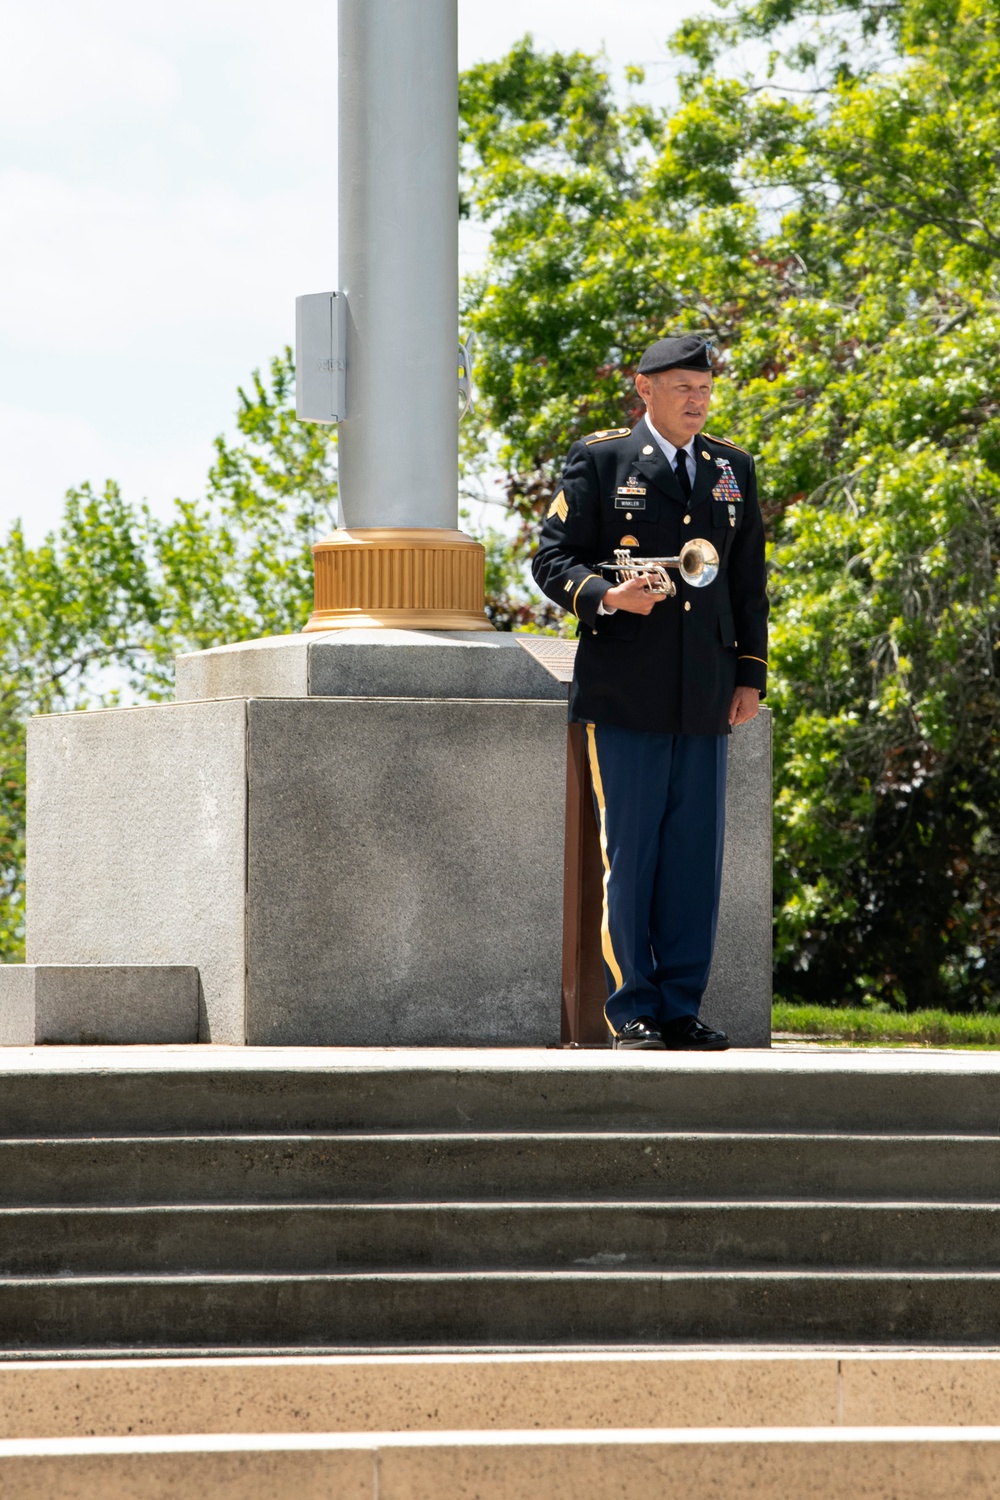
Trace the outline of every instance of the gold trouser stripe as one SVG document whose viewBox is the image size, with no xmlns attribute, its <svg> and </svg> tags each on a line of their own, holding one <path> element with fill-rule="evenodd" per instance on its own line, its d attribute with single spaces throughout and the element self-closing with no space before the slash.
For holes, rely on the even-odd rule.
<svg viewBox="0 0 1000 1500">
<path fill-rule="evenodd" d="M 748 659 L 757 661 L 766 666 L 768 665 L 767 660 L 748 654 L 744 654 L 737 659 L 744 660 Z"/>
<path fill-rule="evenodd" d="M 576 601 L 579 594 L 587 581 L 598 576 L 591 573 L 589 573 L 581 582 L 575 591 L 572 598 L 570 607 L 576 614 Z"/>
<path fill-rule="evenodd" d="M 603 957 L 614 979 L 616 991 L 622 987 L 623 976 L 614 953 L 609 924 L 609 894 L 610 862 L 608 853 L 605 799 L 596 746 L 595 727 L 592 723 L 586 725 L 590 767 L 599 815 L 600 844 L 604 871 L 603 886 L 602 926 L 601 931 Z M 609 1020 L 608 1026 L 615 1031 Z"/>
</svg>

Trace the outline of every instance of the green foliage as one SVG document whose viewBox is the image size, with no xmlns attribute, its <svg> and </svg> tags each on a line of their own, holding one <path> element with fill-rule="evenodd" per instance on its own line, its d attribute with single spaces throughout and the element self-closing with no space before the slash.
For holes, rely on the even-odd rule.
<svg viewBox="0 0 1000 1500">
<path fill-rule="evenodd" d="M 711 332 L 725 356 L 710 425 L 758 454 L 769 529 L 774 628 L 770 703 L 776 714 L 777 984 L 788 998 L 973 1009 L 1000 1005 L 1000 767 L 997 641 L 1000 634 L 1000 156 L 1000 33 L 996 8 L 982 0 L 904 0 L 890 8 L 810 0 L 733 4 L 721 21 L 687 23 L 673 41 L 686 66 L 680 107 L 671 115 L 615 102 L 596 59 L 542 55 L 527 40 L 502 61 L 473 70 L 464 83 L 467 203 L 492 226 L 490 264 L 467 288 L 466 317 L 481 339 L 480 387 L 486 416 L 500 432 L 508 498 L 527 528 L 549 501 L 568 442 L 588 428 L 635 421 L 631 376 L 641 347 L 666 330 Z M 753 77 L 724 72 L 750 46 L 762 60 Z M 582 110 L 596 121 L 590 136 L 573 123 Z"/>
<path fill-rule="evenodd" d="M 928 1046 L 945 1047 L 968 1046 L 984 1048 L 1000 1046 L 1000 1016 L 994 1013 L 960 1014 L 939 1010 L 920 1010 L 903 1013 L 876 1009 L 797 1005 L 775 1000 L 772 1010 L 772 1032 L 781 1035 L 816 1039 L 828 1044 L 837 1041 L 863 1045 Z"/>
<path fill-rule="evenodd" d="M 634 158 L 644 145 L 652 117 L 647 109 L 616 110 L 607 74 L 581 53 L 543 59 L 525 42 L 500 63 L 478 66 L 462 78 L 463 151 L 467 169 L 465 194 L 471 211 L 488 220 L 492 231 L 491 261 L 485 275 L 472 278 L 465 288 L 465 307 L 480 339 L 476 380 L 492 426 L 502 434 L 500 461 L 511 469 L 508 497 L 513 507 L 530 517 L 550 498 L 553 461 L 577 432 L 618 420 L 623 404 L 631 403 L 629 374 L 661 301 L 649 260 L 638 252 L 652 224 L 633 187 Z"/>
<path fill-rule="evenodd" d="M 486 614 L 496 629 L 506 631 L 528 631 L 532 633 L 561 634 L 569 628 L 564 612 L 540 597 L 525 572 L 523 547 L 519 539 L 495 527 L 479 527 L 475 535 L 485 549 L 485 580 Z"/>
<path fill-rule="evenodd" d="M 157 656 L 167 669 L 177 651 L 203 649 L 217 643 L 300 630 L 312 608 L 312 543 L 335 525 L 336 485 L 336 439 L 332 429 L 297 421 L 294 412 L 294 360 L 290 348 L 271 362 L 269 383 L 255 371 L 251 391 L 239 390 L 236 420 L 242 442 L 231 447 L 222 436 L 216 439 L 216 459 L 208 477 L 206 498 L 202 503 L 177 501 L 173 518 L 164 525 L 147 517 L 148 533 L 163 598 L 163 617 L 156 644 Z"/>
</svg>

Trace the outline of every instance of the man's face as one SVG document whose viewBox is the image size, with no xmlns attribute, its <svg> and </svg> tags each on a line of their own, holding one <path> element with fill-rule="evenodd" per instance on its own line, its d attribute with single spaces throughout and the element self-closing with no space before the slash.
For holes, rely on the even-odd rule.
<svg viewBox="0 0 1000 1500">
<path fill-rule="evenodd" d="M 713 387 L 713 377 L 709 371 L 673 369 L 636 377 L 636 390 L 646 406 L 651 422 L 658 431 L 677 447 L 685 446 L 705 425 Z"/>
</svg>

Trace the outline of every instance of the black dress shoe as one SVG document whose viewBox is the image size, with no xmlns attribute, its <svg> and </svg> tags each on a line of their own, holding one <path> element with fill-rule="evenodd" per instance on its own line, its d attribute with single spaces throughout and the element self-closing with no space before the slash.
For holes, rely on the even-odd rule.
<svg viewBox="0 0 1000 1500">
<path fill-rule="evenodd" d="M 669 1050 L 697 1050 L 701 1051 L 726 1050 L 730 1044 L 727 1034 L 721 1031 L 712 1029 L 695 1017 L 683 1016 L 659 1024 L 659 1033 L 663 1038 L 662 1044 Z"/>
<path fill-rule="evenodd" d="M 612 1039 L 612 1047 L 617 1050 L 662 1050 L 666 1047 L 658 1024 L 648 1015 L 629 1020 Z"/>
</svg>

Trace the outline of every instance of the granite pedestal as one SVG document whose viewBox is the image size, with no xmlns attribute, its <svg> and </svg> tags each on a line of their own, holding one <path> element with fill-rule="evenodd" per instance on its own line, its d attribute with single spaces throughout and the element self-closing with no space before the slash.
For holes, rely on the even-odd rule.
<svg viewBox="0 0 1000 1500">
<path fill-rule="evenodd" d="M 726 1030 L 736 1046 L 770 1047 L 772 990 L 772 863 L 773 800 L 772 795 L 772 715 L 763 707 L 756 718 L 734 730 L 730 738 L 726 802 L 726 838 L 717 940 L 709 984 L 702 1003 L 702 1016 Z"/>
<path fill-rule="evenodd" d="M 374 697 L 417 699 L 543 699 L 565 701 L 566 689 L 559 677 L 546 669 L 511 633 L 361 629 L 266 638 L 227 645 L 177 657 L 175 700 L 192 701 L 230 697 Z"/>
<path fill-rule="evenodd" d="M 199 979 L 197 968 L 190 966 L 22 965 L 0 964 L 0 1046 L 18 1046 L 54 1043 L 74 1045 L 192 1043 L 198 1041 Z"/>
<path fill-rule="evenodd" d="M 541 1044 L 558 1041 L 564 709 L 559 702 L 238 699 L 72 715 L 34 720 L 30 734 L 28 955 L 51 963 L 194 963 L 200 970 L 205 1001 L 199 1035 L 209 1041 L 290 1044 Z"/>
</svg>

